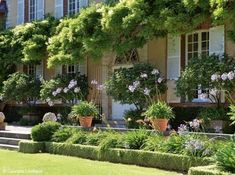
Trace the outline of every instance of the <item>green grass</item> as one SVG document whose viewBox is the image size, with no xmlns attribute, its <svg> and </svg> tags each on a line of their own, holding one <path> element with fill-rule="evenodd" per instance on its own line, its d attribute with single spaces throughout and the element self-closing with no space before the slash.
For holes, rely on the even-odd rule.
<svg viewBox="0 0 235 175">
<path fill-rule="evenodd" d="M 129 165 L 117 164 L 89 160 L 72 157 L 54 155 L 46 154 L 25 154 L 17 152 L 4 150 L 0 150 L 0 175 L 16 174 L 14 175 L 20 174 L 35 175 L 33 174 L 42 175 L 181 175 L 178 173 L 165 171 L 151 168 L 147 168 Z"/>
</svg>

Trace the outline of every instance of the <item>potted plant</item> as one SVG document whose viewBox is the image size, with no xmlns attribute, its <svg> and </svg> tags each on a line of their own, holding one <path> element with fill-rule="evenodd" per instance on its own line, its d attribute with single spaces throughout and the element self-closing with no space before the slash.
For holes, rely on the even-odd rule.
<svg viewBox="0 0 235 175">
<path fill-rule="evenodd" d="M 0 113 L 0 130 L 5 130 L 6 124 L 4 121 L 5 120 L 5 116 L 1 111 Z"/>
<path fill-rule="evenodd" d="M 96 108 L 95 104 L 91 102 L 84 101 L 77 104 L 72 107 L 71 115 L 70 113 L 70 115 L 72 120 L 78 123 L 79 122 L 81 126 L 87 128 L 91 127 L 92 122 L 94 117 L 98 116 L 99 113 L 97 108 Z"/>
<path fill-rule="evenodd" d="M 174 115 L 171 107 L 169 106 L 164 102 L 159 101 L 152 104 L 152 105 L 148 107 L 147 111 L 144 113 L 146 117 L 150 119 L 152 123 L 154 129 L 160 131 L 165 131 L 167 129 L 167 125 L 169 120 L 174 118 Z"/>
</svg>

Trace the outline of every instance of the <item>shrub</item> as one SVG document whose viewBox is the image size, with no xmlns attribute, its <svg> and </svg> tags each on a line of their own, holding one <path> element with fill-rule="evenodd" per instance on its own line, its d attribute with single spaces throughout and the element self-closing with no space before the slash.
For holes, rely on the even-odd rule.
<svg viewBox="0 0 235 175">
<path fill-rule="evenodd" d="M 124 146 L 123 139 L 123 135 L 118 133 L 117 133 L 112 132 L 108 133 L 106 137 L 102 140 L 98 146 L 99 148 L 98 147 L 99 152 L 102 152 L 107 150 L 111 148 L 123 148 Z"/>
<path fill-rule="evenodd" d="M 214 165 L 210 165 L 208 166 L 203 166 L 191 167 L 189 170 L 188 175 L 232 175 L 231 173 L 227 172 L 225 172 L 219 169 L 220 168 Z"/>
<path fill-rule="evenodd" d="M 232 120 L 232 124 L 235 124 L 235 105 L 230 105 L 230 112 L 227 114 L 229 115 L 231 120 Z"/>
<path fill-rule="evenodd" d="M 235 142 L 234 140 L 230 143 L 225 144 L 222 148 L 217 151 L 216 155 L 216 159 L 218 166 L 219 166 L 228 171 L 232 171 L 230 172 L 235 173 Z"/>
<path fill-rule="evenodd" d="M 76 129 L 67 127 L 63 128 L 62 128 L 58 130 L 54 133 L 52 137 L 52 141 L 57 142 L 64 142 L 72 136 L 76 131 Z"/>
<path fill-rule="evenodd" d="M 142 147 L 143 150 L 150 151 L 160 151 L 163 146 L 164 141 L 164 137 L 160 135 L 154 134 L 150 136 L 149 136 L 146 141 Z"/>
<path fill-rule="evenodd" d="M 123 68 L 117 69 L 106 83 L 106 88 L 108 95 L 112 96 L 114 100 L 119 101 L 124 104 L 135 104 L 135 105 L 138 109 L 142 109 L 148 106 L 150 101 L 150 97 L 151 99 L 155 97 L 155 96 L 165 92 L 167 88 L 166 85 L 166 81 L 163 80 L 158 70 L 150 64 L 148 63 L 140 63 L 138 64 L 134 64 L 134 66 L 130 68 Z"/>
<path fill-rule="evenodd" d="M 86 144 L 87 145 L 98 146 L 102 140 L 106 138 L 108 136 L 108 132 L 99 131 L 98 133 L 91 133 L 87 135 Z"/>
<path fill-rule="evenodd" d="M 35 141 L 49 141 L 51 140 L 53 135 L 61 126 L 62 125 L 56 122 L 47 122 L 45 123 L 44 123 L 37 125 L 32 128 L 32 139 Z"/>
<path fill-rule="evenodd" d="M 125 111 L 124 116 L 125 120 L 127 123 L 127 127 L 130 128 L 140 128 L 141 125 L 136 121 L 140 120 L 144 120 L 144 116 L 142 116 L 142 111 L 137 109 L 132 109 Z"/>
<path fill-rule="evenodd" d="M 151 119 L 160 119 L 164 118 L 166 119 L 170 119 L 174 118 L 174 115 L 172 111 L 172 108 L 169 106 L 164 102 L 162 102 L 158 101 L 158 102 L 153 104 L 149 107 L 145 113 L 146 117 L 147 117 Z"/>
<path fill-rule="evenodd" d="M 3 100 L 7 101 L 11 101 L 22 102 L 26 104 L 31 105 L 32 101 L 32 99 L 35 103 L 38 98 L 39 100 L 40 94 L 40 87 L 41 83 L 40 80 L 23 73 L 17 72 L 18 73 L 11 74 L 7 80 L 3 82 L 4 86 L 3 87 L 1 97 L 2 95 Z"/>
<path fill-rule="evenodd" d="M 150 134 L 150 133 L 143 129 L 139 129 L 141 130 L 132 131 L 127 133 L 125 137 L 126 146 L 131 149 L 140 149 L 146 141 L 148 137 Z"/>
<path fill-rule="evenodd" d="M 84 144 L 86 141 L 86 133 L 82 132 L 83 131 L 80 131 L 76 132 L 69 138 L 68 139 L 66 142 L 66 143 L 73 144 Z"/>
<path fill-rule="evenodd" d="M 55 78 L 48 81 L 44 81 L 41 87 L 40 95 L 42 99 L 47 101 L 49 105 L 50 104 L 53 104 L 53 101 L 58 100 L 63 100 L 64 102 L 65 103 L 70 102 L 68 103 L 73 103 L 75 99 L 79 100 L 83 99 L 82 100 L 86 99 L 86 98 L 88 94 L 88 84 L 87 77 L 84 75 L 80 75 L 82 74 L 78 73 L 74 75 L 59 75 Z"/>
<path fill-rule="evenodd" d="M 34 153 L 45 152 L 45 144 L 42 142 L 38 142 L 24 141 L 20 141 L 19 144 L 19 152 L 28 153 Z"/>
</svg>

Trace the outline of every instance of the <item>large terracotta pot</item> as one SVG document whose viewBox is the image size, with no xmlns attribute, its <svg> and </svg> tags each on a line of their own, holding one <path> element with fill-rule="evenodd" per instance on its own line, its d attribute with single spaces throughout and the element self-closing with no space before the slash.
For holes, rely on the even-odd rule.
<svg viewBox="0 0 235 175">
<path fill-rule="evenodd" d="M 163 132 L 166 131 L 168 123 L 168 119 L 153 119 L 152 122 L 152 124 L 155 130 Z"/>
<path fill-rule="evenodd" d="M 79 117 L 79 121 L 81 126 L 87 128 L 91 127 L 93 119 L 93 117 L 91 116 L 85 116 L 83 117 Z"/>
</svg>

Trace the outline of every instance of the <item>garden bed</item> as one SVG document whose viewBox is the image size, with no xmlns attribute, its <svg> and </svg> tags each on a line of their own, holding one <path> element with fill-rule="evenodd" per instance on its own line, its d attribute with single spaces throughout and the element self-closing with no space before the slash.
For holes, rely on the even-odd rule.
<svg viewBox="0 0 235 175">
<path fill-rule="evenodd" d="M 148 167 L 158 168 L 170 170 L 181 171 L 187 171 L 191 167 L 208 165 L 213 162 L 209 159 L 203 158 L 193 158 L 188 156 L 166 153 L 154 152 L 137 150 L 121 149 L 109 149 L 104 151 L 100 151 L 97 146 L 91 146 L 75 144 L 70 144 L 47 142 L 44 143 L 40 142 L 29 142 L 21 141 L 19 152 L 30 153 L 45 152 L 53 154 L 65 155 L 72 156 L 89 159 L 96 160 L 106 161 L 116 163 L 130 164 Z"/>
<path fill-rule="evenodd" d="M 189 175 L 232 175 L 232 173 L 226 172 L 225 172 L 221 170 L 217 167 L 215 165 L 211 165 L 209 166 L 204 166 L 194 167 L 190 168 L 189 173 Z"/>
</svg>

